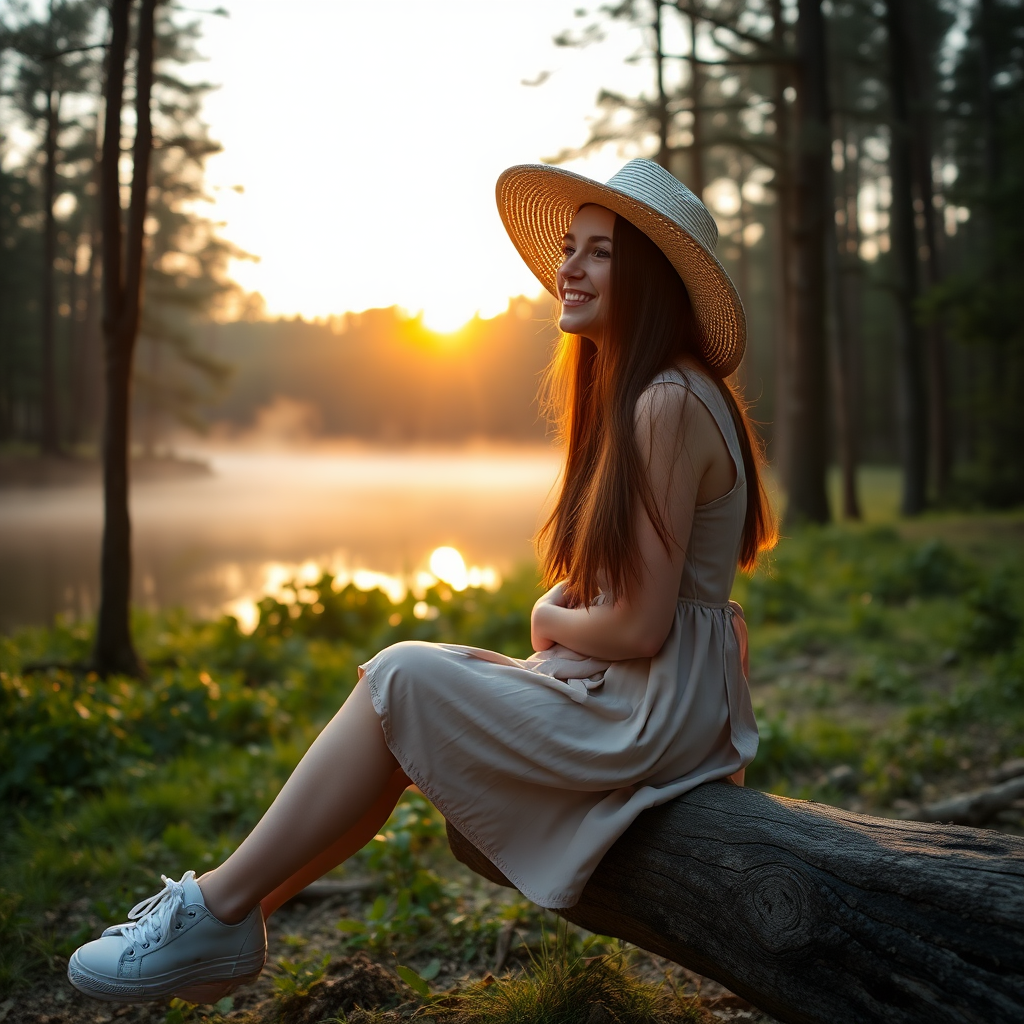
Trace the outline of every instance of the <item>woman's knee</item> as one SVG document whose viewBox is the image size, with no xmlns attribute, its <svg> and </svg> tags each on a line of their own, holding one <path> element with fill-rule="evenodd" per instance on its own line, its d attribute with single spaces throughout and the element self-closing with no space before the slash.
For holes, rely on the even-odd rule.
<svg viewBox="0 0 1024 1024">
<path fill-rule="evenodd" d="M 411 640 L 396 643 L 382 650 L 373 658 L 371 663 L 375 678 L 385 678 L 390 682 L 411 682 L 430 673 L 431 666 L 438 664 L 448 652 L 436 644 Z"/>
</svg>

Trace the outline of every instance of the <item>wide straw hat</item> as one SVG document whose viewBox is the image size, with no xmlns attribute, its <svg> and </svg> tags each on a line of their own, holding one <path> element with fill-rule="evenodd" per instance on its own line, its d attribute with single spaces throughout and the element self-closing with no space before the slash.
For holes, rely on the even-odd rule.
<svg viewBox="0 0 1024 1024">
<path fill-rule="evenodd" d="M 741 300 L 729 276 L 713 254 L 718 235 L 714 219 L 699 198 L 662 166 L 645 159 L 633 159 L 623 166 L 605 185 L 564 169 L 546 165 L 516 165 L 504 171 L 497 180 L 496 197 L 502 221 L 520 255 L 547 290 L 557 298 L 556 271 L 562 261 L 563 238 L 576 212 L 585 204 L 598 204 L 627 219 L 659 246 L 686 285 L 702 334 L 702 354 L 710 369 L 723 378 L 733 372 L 741 362 L 746 342 L 746 318 Z"/>
</svg>

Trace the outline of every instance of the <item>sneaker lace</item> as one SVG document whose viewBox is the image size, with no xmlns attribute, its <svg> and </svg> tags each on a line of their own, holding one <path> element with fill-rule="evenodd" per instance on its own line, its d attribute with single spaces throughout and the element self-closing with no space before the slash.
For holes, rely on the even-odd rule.
<svg viewBox="0 0 1024 1024">
<path fill-rule="evenodd" d="M 184 905 L 184 887 L 182 882 L 161 875 L 164 889 L 134 906 L 128 913 L 129 921 L 121 926 L 121 934 L 145 947 L 154 942 L 159 943 L 170 928 L 171 920 Z"/>
</svg>

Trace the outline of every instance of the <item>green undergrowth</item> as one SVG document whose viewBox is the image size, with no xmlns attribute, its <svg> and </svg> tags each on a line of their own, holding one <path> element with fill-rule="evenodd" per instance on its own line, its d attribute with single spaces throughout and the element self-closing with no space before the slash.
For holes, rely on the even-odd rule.
<svg viewBox="0 0 1024 1024">
<path fill-rule="evenodd" d="M 751 631 L 752 691 L 761 734 L 759 753 L 748 774 L 748 783 L 777 792 L 838 802 L 854 796 L 865 809 L 882 810 L 899 800 L 923 800 L 958 783 L 943 780 L 980 773 L 1024 750 L 1024 517 L 990 517 L 987 532 L 979 536 L 979 520 L 943 518 L 913 524 L 912 532 L 889 526 L 810 528 L 783 542 L 753 577 L 739 577 L 733 596 L 743 604 Z"/>
<path fill-rule="evenodd" d="M 536 580 L 531 566 L 495 591 L 432 589 L 417 610 L 413 597 L 395 606 L 379 591 L 335 590 L 329 577 L 261 604 L 258 628 L 247 636 L 233 619 L 201 623 L 179 613 L 135 616 L 135 636 L 149 670 L 146 680 L 101 679 L 84 670 L 92 637 L 89 624 L 61 623 L 0 638 L 0 997 L 60 970 L 69 951 L 159 887 L 159 877 L 217 864 L 256 821 L 310 741 L 352 689 L 358 665 L 387 644 L 404 639 L 461 642 L 525 656 Z M 747 775 L 749 785 L 878 812 L 971 787 L 1003 760 L 1024 755 L 1024 516 L 925 519 L 910 525 L 809 529 L 785 540 L 754 576 L 738 578 L 734 595 L 745 607 L 751 635 L 752 691 L 761 731 L 761 748 Z M 502 936 L 512 930 L 536 948 L 545 927 L 538 911 L 511 891 L 496 892 L 457 866 L 448 853 L 442 818 L 419 796 L 409 793 L 376 839 L 344 868 L 346 877 L 371 879 L 365 893 L 337 913 L 328 948 L 307 949 L 297 935 L 288 962 L 319 964 L 323 955 L 393 957 L 426 972 L 435 960 L 482 974 Z M 476 1020 L 518 1020 L 516 1007 L 544 1001 L 527 973 L 474 988 Z M 458 1019 L 455 1005 L 434 1008 Z"/>
<path fill-rule="evenodd" d="M 277 1021 L 286 1024 L 396 1024 L 411 1019 L 442 1024 L 711 1024 L 716 1020 L 696 989 L 678 981 L 670 971 L 659 977 L 636 970 L 638 951 L 611 940 L 577 933 L 563 923 L 520 965 L 497 978 L 489 972 L 477 980 L 464 979 L 451 986 L 437 986 L 429 969 L 418 972 L 400 964 L 393 970 L 363 959 L 325 957 L 278 963 L 272 996 L 246 1008 L 237 1008 L 230 996 L 213 1007 L 196 1006 L 174 999 L 164 1024 L 184 1024 L 194 1021 L 222 1024 L 226 1014 L 243 1024 Z"/>
</svg>

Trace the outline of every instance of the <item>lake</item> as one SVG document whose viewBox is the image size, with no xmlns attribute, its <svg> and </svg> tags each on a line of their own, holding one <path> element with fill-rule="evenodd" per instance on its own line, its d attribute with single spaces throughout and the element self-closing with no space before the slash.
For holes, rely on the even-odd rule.
<svg viewBox="0 0 1024 1024">
<path fill-rule="evenodd" d="M 296 576 L 308 578 L 327 567 L 342 583 L 352 578 L 361 587 L 377 583 L 395 592 L 427 583 L 432 554 L 439 548 L 456 549 L 434 557 L 434 572 L 460 574 L 469 581 L 496 586 L 502 574 L 532 557 L 531 538 L 558 472 L 558 454 L 548 448 L 471 448 L 452 450 L 383 450 L 352 448 L 275 452 L 225 449 L 201 452 L 213 471 L 206 477 L 133 484 L 131 507 L 134 540 L 133 595 L 135 603 L 153 609 L 181 606 L 202 617 L 230 611 L 251 624 L 255 600 Z M 97 606 L 102 503 L 97 485 L 0 489 L 0 630 L 50 622 L 57 614 L 77 618 L 93 616 Z"/>
</svg>

